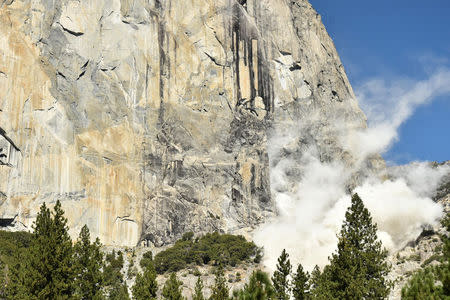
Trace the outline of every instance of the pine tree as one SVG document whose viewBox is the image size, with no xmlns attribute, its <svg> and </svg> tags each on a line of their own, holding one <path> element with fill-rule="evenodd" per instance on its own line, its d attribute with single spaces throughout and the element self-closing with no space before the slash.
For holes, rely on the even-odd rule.
<svg viewBox="0 0 450 300">
<path fill-rule="evenodd" d="M 75 293 L 79 299 L 102 299 L 103 277 L 102 270 L 104 266 L 103 259 L 103 254 L 100 249 L 101 245 L 98 237 L 95 242 L 91 244 L 90 237 L 90 233 L 88 228 L 85 224 L 81 231 L 77 242 L 74 247 L 74 254 L 76 274 L 75 283 L 76 289 Z"/>
<path fill-rule="evenodd" d="M 133 299 L 138 300 L 147 300 L 156 299 L 158 287 L 156 280 L 156 272 L 152 263 L 143 271 L 145 272 L 141 275 L 139 272 L 136 277 L 135 283 L 132 289 Z"/>
<path fill-rule="evenodd" d="M 73 280 L 75 276 L 73 264 L 73 249 L 71 240 L 68 234 L 67 220 L 64 216 L 64 212 L 61 207 L 61 203 L 57 201 L 52 214 L 44 203 L 41 207 L 33 227 L 34 231 L 32 241 L 29 249 L 24 255 L 20 264 L 11 272 L 12 282 L 11 286 L 9 287 L 10 297 L 14 299 L 68 299 L 72 297 L 74 292 L 74 287 Z"/>
<path fill-rule="evenodd" d="M 364 206 L 362 201 L 356 193 L 352 198 L 351 205 L 345 215 L 345 220 L 338 238 L 338 248 L 337 253 L 334 253 L 330 259 L 330 265 L 325 267 L 321 282 L 322 286 L 320 290 L 329 292 L 331 297 L 337 299 L 381 299 L 386 297 L 389 293 L 391 285 L 386 277 L 391 267 L 386 263 L 387 251 L 383 249 L 381 242 L 377 240 L 377 225 L 372 223 L 372 219 L 368 210 Z"/>
<path fill-rule="evenodd" d="M 419 299 L 449 299 L 444 296 L 443 289 L 443 285 L 437 285 L 436 283 L 438 279 L 433 269 L 429 267 L 415 273 L 413 277 L 407 283 L 402 290 L 402 299 L 414 300 Z"/>
<path fill-rule="evenodd" d="M 223 268 L 220 265 L 217 271 L 216 270 L 215 279 L 215 283 L 213 287 L 212 288 L 212 294 L 210 298 L 210 300 L 228 300 L 229 298 L 229 291 L 224 274 Z"/>
<path fill-rule="evenodd" d="M 52 262 L 55 267 L 51 273 L 53 280 L 53 284 L 49 286 L 43 293 L 57 295 L 53 298 L 62 298 L 71 297 L 73 294 L 73 281 L 74 277 L 73 258 L 73 248 L 71 239 L 68 233 L 67 219 L 64 217 L 64 213 L 59 200 L 58 200 L 54 208 L 53 219 L 53 229 L 51 237 L 55 247 L 53 253 Z"/>
<path fill-rule="evenodd" d="M 319 267 L 318 266 L 319 265 L 316 265 L 311 273 L 309 281 L 309 286 L 312 292 L 319 286 L 320 282 L 321 272 Z"/>
<path fill-rule="evenodd" d="M 123 267 L 124 263 L 123 255 L 120 250 L 117 254 L 113 249 L 113 252 L 106 255 L 106 263 L 104 267 L 103 274 L 104 283 L 107 294 L 109 300 L 125 300 L 129 299 L 128 290 L 126 283 L 124 280 L 123 275 L 121 271 Z"/>
<path fill-rule="evenodd" d="M 307 272 L 305 273 L 301 264 L 299 264 L 297 268 L 296 274 L 294 276 L 292 282 L 292 290 L 293 296 L 295 300 L 303 300 L 310 299 L 309 292 L 309 285 L 308 283 L 309 279 L 309 275 Z"/>
<path fill-rule="evenodd" d="M 325 278 L 324 274 L 322 274 L 318 266 L 316 265 L 311 273 L 309 282 L 308 282 L 310 290 L 310 295 L 311 299 L 320 300 L 324 300 L 333 299 L 333 298 L 330 294 L 327 289 L 327 285 L 325 282 Z"/>
<path fill-rule="evenodd" d="M 130 299 L 128 291 L 128 287 L 126 283 L 126 282 L 123 283 L 113 287 L 115 288 L 110 290 L 110 294 L 109 295 L 108 300 L 128 300 Z"/>
<path fill-rule="evenodd" d="M 278 260 L 277 269 L 273 274 L 272 279 L 273 285 L 275 289 L 277 299 L 284 300 L 289 300 L 290 296 L 290 285 L 289 278 L 292 268 L 289 258 L 289 255 L 284 248 Z"/>
<path fill-rule="evenodd" d="M 149 264 L 154 264 L 153 259 L 153 255 L 152 251 L 146 251 L 148 252 L 144 253 L 142 258 L 140 262 L 140 267 L 144 269 L 144 268 L 148 267 Z"/>
<path fill-rule="evenodd" d="M 192 299 L 195 300 L 205 300 L 203 293 L 203 289 L 204 287 L 203 282 L 200 276 L 199 275 L 195 286 L 194 293 Z"/>
<path fill-rule="evenodd" d="M 182 295 L 182 286 L 183 282 L 179 281 L 175 273 L 171 273 L 170 277 L 169 278 L 166 282 L 163 288 L 162 295 L 164 299 L 171 300 L 183 300 L 184 298 Z"/>
<path fill-rule="evenodd" d="M 258 270 L 253 272 L 249 280 L 249 283 L 245 284 L 244 288 L 242 290 L 234 292 L 234 299 L 243 300 L 265 300 L 274 299 L 275 293 L 274 289 L 267 273 Z"/>
</svg>

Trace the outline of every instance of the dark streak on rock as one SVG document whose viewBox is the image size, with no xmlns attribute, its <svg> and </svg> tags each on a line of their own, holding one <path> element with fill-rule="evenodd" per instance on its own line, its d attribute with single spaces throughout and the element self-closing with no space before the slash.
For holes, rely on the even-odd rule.
<svg viewBox="0 0 450 300">
<path fill-rule="evenodd" d="M 4 0 L 3 3 L 4 5 L 5 3 L 7 7 L 8 6 L 12 4 L 12 2 L 13 4 L 15 0 Z"/>
<path fill-rule="evenodd" d="M 85 61 L 87 62 L 80 68 L 82 69 L 86 68 L 89 62 L 89 60 Z"/>
<path fill-rule="evenodd" d="M 242 103 L 242 92 L 240 84 L 241 75 L 240 61 L 243 60 L 244 65 L 248 67 L 250 86 L 249 105 L 254 111 L 255 103 L 255 97 L 260 96 L 263 100 L 266 111 L 271 112 L 274 107 L 274 96 L 273 81 L 270 72 L 269 64 L 265 58 L 265 44 L 261 39 L 258 30 L 255 25 L 249 22 L 247 13 L 242 4 L 245 4 L 245 1 L 241 1 L 233 6 L 233 12 L 231 30 L 232 39 L 231 48 L 233 53 L 236 94 L 236 104 Z M 256 88 L 255 64 L 257 64 L 258 79 L 258 88 Z M 256 40 L 257 49 L 254 49 L 254 43 Z M 243 46 L 241 51 L 240 48 L 241 42 Z M 287 52 L 282 52 L 286 54 Z"/>
<path fill-rule="evenodd" d="M 296 63 L 294 63 L 289 69 L 291 72 L 296 70 L 300 70 L 302 69 L 300 65 Z"/>
<path fill-rule="evenodd" d="M 136 25 L 132 23 L 127 20 L 123 19 L 120 20 L 125 24 L 129 25 L 130 26 L 135 30 L 139 30 L 139 27 Z"/>
<path fill-rule="evenodd" d="M 0 127 L 0 135 L 4 137 L 10 144 L 15 150 L 21 152 L 21 151 L 14 143 L 6 134 L 6 131 L 4 130 Z"/>
<path fill-rule="evenodd" d="M 115 70 L 117 67 L 118 66 L 114 66 L 110 68 L 100 68 L 100 70 L 104 72 L 111 71 Z"/>
<path fill-rule="evenodd" d="M 82 73 L 80 73 L 77 79 L 78 81 L 84 74 L 85 76 L 86 71 L 85 69 Z"/>
<path fill-rule="evenodd" d="M 64 78 L 65 79 L 67 79 L 65 75 L 58 71 L 57 74 L 58 75 Z"/>
<path fill-rule="evenodd" d="M 66 28 L 60 23 L 58 21 L 58 23 L 64 31 L 74 36 L 78 37 L 84 34 L 83 32 L 76 32 Z"/>
<path fill-rule="evenodd" d="M 217 59 L 213 57 L 209 54 L 206 52 L 203 53 L 216 65 L 222 67 L 224 67 L 224 65 L 217 62 Z"/>
<path fill-rule="evenodd" d="M 16 217 L 12 218 L 0 218 L 0 227 L 6 227 L 11 226 L 14 222 L 16 218 Z"/>
</svg>

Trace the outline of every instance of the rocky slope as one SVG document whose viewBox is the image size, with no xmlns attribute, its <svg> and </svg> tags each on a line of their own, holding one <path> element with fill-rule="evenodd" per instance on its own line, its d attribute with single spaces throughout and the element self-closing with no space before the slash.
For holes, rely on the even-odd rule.
<svg viewBox="0 0 450 300">
<path fill-rule="evenodd" d="M 268 138 L 275 132 L 296 132 L 300 119 L 308 132 L 288 154 L 295 163 L 309 146 L 315 147 L 322 161 L 340 160 L 351 166 L 357 162 L 339 141 L 336 126 L 347 132 L 366 127 L 365 116 L 359 108 L 335 48 L 318 15 L 306 0 L 100 0 L 96 1 L 2 0 L 0 4 L 0 145 L 2 152 L 0 168 L 0 226 L 16 229 L 29 229 L 40 205 L 61 200 L 68 217 L 72 234 L 76 235 L 85 223 L 105 244 L 133 246 L 140 242 L 159 246 L 169 243 L 187 231 L 202 232 L 216 230 L 245 233 L 277 212 L 270 192 Z M 383 168 L 382 160 L 374 156 L 362 165 L 366 168 Z"/>
<path fill-rule="evenodd" d="M 431 265 L 439 264 L 438 257 L 442 256 L 443 244 L 441 236 L 449 236 L 449 233 L 443 225 L 439 223 L 433 226 L 428 225 L 424 227 L 422 233 L 418 236 L 416 240 L 411 241 L 402 249 L 391 255 L 389 259 L 392 269 L 388 279 L 394 280 L 394 286 L 388 299 L 401 299 L 401 290 L 413 275 L 417 271 Z M 450 213 L 450 172 L 440 180 L 438 187 L 433 196 L 433 200 L 441 204 L 443 208 L 444 217 Z M 450 160 L 442 163 L 432 163 L 433 168 L 439 165 L 445 165 L 450 166 Z"/>
</svg>

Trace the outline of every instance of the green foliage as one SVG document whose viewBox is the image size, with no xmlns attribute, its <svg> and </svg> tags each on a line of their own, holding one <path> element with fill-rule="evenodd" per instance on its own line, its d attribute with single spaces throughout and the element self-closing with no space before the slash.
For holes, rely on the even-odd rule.
<svg viewBox="0 0 450 300">
<path fill-rule="evenodd" d="M 292 270 L 292 267 L 289 258 L 289 253 L 288 255 L 284 248 L 278 260 L 277 269 L 273 274 L 272 279 L 273 285 L 275 289 L 277 299 L 284 300 L 289 300 L 290 291 L 290 287 L 289 276 Z"/>
<path fill-rule="evenodd" d="M 256 250 L 256 254 L 253 261 L 255 262 L 253 263 L 260 263 L 262 259 L 263 255 L 262 254 L 262 250 L 263 249 L 259 248 Z"/>
<path fill-rule="evenodd" d="M 194 237 L 194 233 L 192 232 L 187 232 L 185 233 L 184 233 L 181 240 L 184 241 L 191 241 L 193 238 Z"/>
<path fill-rule="evenodd" d="M 136 267 L 134 266 L 129 266 L 127 274 L 128 279 L 129 278 L 133 278 L 137 275 L 138 271 Z"/>
<path fill-rule="evenodd" d="M 203 282 L 200 276 L 199 275 L 194 289 L 194 293 L 192 299 L 193 300 L 205 300 L 203 293 L 203 289 L 204 287 Z"/>
<path fill-rule="evenodd" d="M 191 233 L 185 234 L 182 239 L 178 240 L 175 245 L 157 254 L 154 258 L 154 265 L 158 275 L 167 271 L 171 272 L 175 272 L 185 268 L 189 264 L 201 265 L 210 263 L 214 265 L 234 266 L 243 261 L 247 260 L 253 256 L 256 256 L 259 250 L 253 242 L 247 242 L 243 236 L 238 236 L 226 234 L 220 234 L 216 232 L 210 233 L 193 240 Z"/>
<path fill-rule="evenodd" d="M 7 292 L 7 288 L 8 284 L 11 280 L 8 275 L 10 268 L 17 268 L 18 263 L 22 260 L 28 248 L 30 247 L 32 239 L 32 234 L 25 232 L 12 232 L 0 231 L 0 299 L 6 298 Z"/>
<path fill-rule="evenodd" d="M 73 261 L 73 252 L 72 243 L 68 233 L 67 220 L 61 207 L 59 200 L 55 205 L 53 213 L 43 203 L 33 226 L 34 230 L 32 241 L 29 248 L 18 261 L 17 265 L 11 269 L 11 283 L 9 286 L 9 293 L 11 298 L 16 299 L 69 299 L 73 296 L 75 271 Z"/>
<path fill-rule="evenodd" d="M 144 271 L 144 272 L 141 276 L 140 272 L 136 277 L 135 283 L 132 289 L 133 299 L 138 300 L 147 300 L 156 299 L 158 287 L 156 280 L 156 271 L 151 263 Z"/>
<path fill-rule="evenodd" d="M 192 273 L 193 275 L 198 277 L 202 275 L 198 268 L 197 269 L 196 267 Z"/>
<path fill-rule="evenodd" d="M 117 252 L 113 251 L 106 255 L 106 261 L 103 274 L 104 280 L 105 289 L 109 299 L 119 300 L 122 299 L 129 299 L 128 290 L 121 271 L 123 267 L 124 261 L 123 255 L 121 251 Z"/>
<path fill-rule="evenodd" d="M 6 289 L 7 285 L 7 275 L 6 277 L 7 271 L 7 267 L 0 259 L 0 299 L 6 297 L 7 293 Z"/>
<path fill-rule="evenodd" d="M 229 289 L 226 283 L 226 278 L 225 280 L 224 272 L 222 266 L 218 266 L 220 267 L 216 270 L 215 279 L 215 283 L 213 287 L 212 288 L 212 294 L 210 298 L 208 299 L 213 300 L 228 300 L 229 298 Z"/>
<path fill-rule="evenodd" d="M 305 300 L 310 298 L 309 291 L 309 285 L 308 283 L 309 279 L 309 275 L 307 272 L 305 273 L 301 264 L 299 264 L 296 272 L 292 280 L 292 290 L 293 296 L 295 300 Z"/>
<path fill-rule="evenodd" d="M 234 299 L 243 300 L 263 300 L 274 299 L 275 295 L 275 291 L 269 278 L 268 274 L 259 270 L 253 272 L 249 280 L 249 283 L 245 284 L 244 289 L 234 292 Z"/>
<path fill-rule="evenodd" d="M 152 251 L 147 251 L 143 256 L 140 262 L 140 265 L 142 269 L 144 269 L 148 267 L 149 265 L 153 263 L 153 255 Z"/>
<path fill-rule="evenodd" d="M 238 272 L 236 274 L 236 282 L 240 282 L 242 278 L 241 279 L 241 274 L 242 273 Z"/>
<path fill-rule="evenodd" d="M 391 283 L 385 278 L 391 267 L 386 263 L 387 251 L 382 248 L 381 242 L 377 240 L 377 226 L 372 223 L 372 219 L 369 212 L 364 206 L 362 201 L 356 193 L 352 198 L 352 203 L 345 216 L 345 220 L 338 238 L 338 248 L 337 253 L 334 253 L 330 259 L 330 265 L 325 267 L 318 284 L 320 292 L 318 296 L 336 299 L 381 299 L 387 297 L 391 287 Z"/>
<path fill-rule="evenodd" d="M 326 290 L 326 284 L 324 283 L 325 279 L 320 270 L 318 266 L 316 265 L 311 273 L 310 280 L 309 279 L 310 294 L 312 299 L 325 300 L 326 300 L 331 297 L 327 291 Z"/>
<path fill-rule="evenodd" d="M 421 257 L 419 253 L 415 254 L 414 254 L 409 257 L 408 260 L 413 261 L 419 262 L 421 261 Z"/>
<path fill-rule="evenodd" d="M 415 273 L 402 290 L 402 299 L 412 300 L 421 299 L 450 299 L 450 239 L 447 235 L 442 235 L 441 238 L 443 242 L 443 255 L 438 255 L 442 264 L 433 267 L 429 266 Z M 447 232 L 450 231 L 450 214 L 448 214 L 441 222 L 443 226 L 447 228 Z"/>
<path fill-rule="evenodd" d="M 30 247 L 33 237 L 31 233 L 25 232 L 14 232 L 0 231 L 0 259 L 3 263 L 8 264 L 11 262 L 15 261 L 16 254 L 20 251 L 24 251 Z"/>
<path fill-rule="evenodd" d="M 102 270 L 104 266 L 103 259 L 103 254 L 100 249 L 102 247 L 98 237 L 94 243 L 91 243 L 90 238 L 90 233 L 88 228 L 85 224 L 81 231 L 78 240 L 74 246 L 75 272 L 76 270 L 75 285 L 75 294 L 78 299 L 86 300 L 89 299 L 103 299 L 103 295 L 102 291 L 103 285 L 103 277 Z"/>
<path fill-rule="evenodd" d="M 411 278 L 407 284 L 402 290 L 402 299 L 409 299 L 413 300 L 420 299 L 445 299 L 444 289 L 442 285 L 437 285 L 436 283 L 439 279 L 436 275 L 435 269 L 428 266 L 426 269 L 420 270 Z"/>
<path fill-rule="evenodd" d="M 182 295 L 182 282 L 178 280 L 175 273 L 171 273 L 170 277 L 169 278 L 166 282 L 163 288 L 162 293 L 163 298 L 169 300 L 183 300 L 184 298 Z"/>
<path fill-rule="evenodd" d="M 99 240 L 91 242 L 89 230 L 86 225 L 82 229 L 77 241 L 74 246 L 68 234 L 67 220 L 61 207 L 61 203 L 58 200 L 52 213 L 44 203 L 41 207 L 33 227 L 34 233 L 10 233 L 0 232 L 0 267 L 5 266 L 8 271 L 4 281 L 5 285 L 0 285 L 0 298 L 13 299 L 104 299 L 106 295 L 110 299 L 129 299 L 128 290 L 121 273 L 123 265 L 123 255 L 119 252 L 117 258 L 115 252 L 107 255 L 105 264 Z M 7 283 L 7 289 L 3 288 Z"/>
<path fill-rule="evenodd" d="M 128 287 L 125 281 L 124 283 L 114 287 L 111 291 L 109 296 L 108 299 L 111 300 L 129 300 L 130 298 L 128 292 Z"/>
</svg>

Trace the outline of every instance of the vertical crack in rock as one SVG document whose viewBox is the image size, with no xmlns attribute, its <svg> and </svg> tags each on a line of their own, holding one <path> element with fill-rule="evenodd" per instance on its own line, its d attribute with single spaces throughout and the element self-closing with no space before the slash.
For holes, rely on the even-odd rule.
<svg viewBox="0 0 450 300">
<path fill-rule="evenodd" d="M 164 121 L 164 94 L 165 96 L 164 90 L 165 82 L 164 78 L 167 74 L 166 63 L 167 58 L 165 53 L 164 44 L 166 36 L 165 29 L 165 24 L 163 20 L 161 20 L 161 15 L 158 18 L 158 38 L 159 60 L 159 94 L 160 98 L 159 119 L 159 124 L 162 125 Z M 159 1 L 157 1 L 158 7 L 160 9 L 160 13 L 162 13 L 160 6 Z"/>
</svg>

